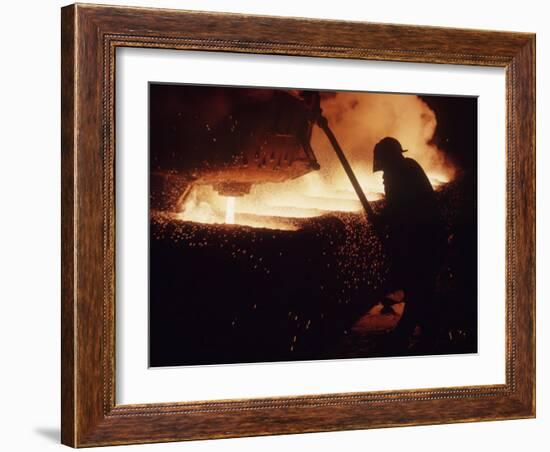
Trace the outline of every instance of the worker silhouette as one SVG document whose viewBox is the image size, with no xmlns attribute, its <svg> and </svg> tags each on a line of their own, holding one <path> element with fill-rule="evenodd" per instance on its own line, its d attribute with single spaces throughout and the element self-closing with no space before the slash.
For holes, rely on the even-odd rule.
<svg viewBox="0 0 550 452">
<path fill-rule="evenodd" d="M 420 343 L 423 349 L 432 350 L 435 344 L 437 325 L 436 307 L 434 303 L 434 290 L 443 247 L 443 226 L 434 191 L 429 180 L 421 166 L 414 160 L 403 156 L 404 151 L 398 139 L 387 137 L 377 143 L 374 150 L 373 172 L 383 171 L 383 176 L 385 195 L 385 207 L 378 217 L 377 222 L 384 230 L 384 244 L 390 259 L 390 282 L 391 290 L 403 289 L 405 298 L 405 310 L 398 324 L 391 335 L 391 340 L 398 350 L 409 348 L 410 339 L 416 327 L 420 327 Z"/>
</svg>

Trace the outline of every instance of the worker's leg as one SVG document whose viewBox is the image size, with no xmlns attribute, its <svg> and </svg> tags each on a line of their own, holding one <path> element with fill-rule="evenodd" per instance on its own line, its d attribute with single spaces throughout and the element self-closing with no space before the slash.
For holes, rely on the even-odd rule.
<svg viewBox="0 0 550 452">
<path fill-rule="evenodd" d="M 410 340 L 416 327 L 420 326 L 420 336 L 415 340 L 416 344 L 411 352 L 426 354 L 434 353 L 435 349 L 438 327 L 438 316 L 434 305 L 433 288 L 428 284 L 419 284 L 408 289 L 409 295 L 405 294 L 405 310 L 395 330 L 395 336 L 398 337 L 409 346 Z"/>
<path fill-rule="evenodd" d="M 419 306 L 422 300 L 418 300 L 417 295 L 414 290 L 409 289 L 409 291 L 405 290 L 405 304 L 404 311 L 398 323 L 393 332 L 395 337 L 401 338 L 404 341 L 409 339 L 417 325 L 420 311 Z"/>
<path fill-rule="evenodd" d="M 437 334 L 439 330 L 439 316 L 438 307 L 436 306 L 433 288 L 432 286 L 428 286 L 422 293 L 423 301 L 420 312 L 418 314 L 418 322 L 421 328 L 420 347 L 425 353 L 434 353 L 436 349 Z"/>
</svg>

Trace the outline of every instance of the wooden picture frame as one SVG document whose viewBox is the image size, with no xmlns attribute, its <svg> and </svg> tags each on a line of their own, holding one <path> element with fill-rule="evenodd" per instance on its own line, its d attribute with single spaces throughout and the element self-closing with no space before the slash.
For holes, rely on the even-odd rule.
<svg viewBox="0 0 550 452">
<path fill-rule="evenodd" d="M 530 418 L 535 416 L 535 34 L 226 14 L 77 4 L 62 8 L 62 381 L 62 443 L 77 447 L 340 430 L 492 420 Z M 506 384 L 497 385 L 336 394 L 202 402 L 180 402 L 140 405 L 116 405 L 115 400 L 115 239 L 114 164 L 115 152 L 114 115 L 115 51 L 119 46 L 322 57 L 503 67 L 506 71 Z"/>
</svg>

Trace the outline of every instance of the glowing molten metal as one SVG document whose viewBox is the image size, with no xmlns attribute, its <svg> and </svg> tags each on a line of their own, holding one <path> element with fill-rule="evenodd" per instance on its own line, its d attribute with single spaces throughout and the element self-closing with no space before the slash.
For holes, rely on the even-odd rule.
<svg viewBox="0 0 550 452">
<path fill-rule="evenodd" d="M 225 223 L 227 224 L 234 224 L 235 222 L 235 197 L 229 196 L 227 197 L 226 198 L 226 202 Z"/>
</svg>

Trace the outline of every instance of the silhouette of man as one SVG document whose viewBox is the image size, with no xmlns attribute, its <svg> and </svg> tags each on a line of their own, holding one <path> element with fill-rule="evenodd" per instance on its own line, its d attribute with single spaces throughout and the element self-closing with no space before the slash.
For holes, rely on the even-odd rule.
<svg viewBox="0 0 550 452">
<path fill-rule="evenodd" d="M 401 319 L 393 333 L 394 345 L 401 349 L 408 347 L 409 339 L 418 324 L 422 328 L 421 343 L 428 348 L 433 348 L 437 323 L 433 295 L 442 249 L 443 228 L 433 188 L 421 166 L 414 160 L 403 156 L 404 151 L 398 140 L 387 136 L 375 145 L 374 151 L 373 172 L 383 171 L 386 206 L 378 219 L 378 223 L 386 227 L 385 247 L 390 257 L 392 290 L 403 289 L 405 296 L 405 309 Z"/>
</svg>

